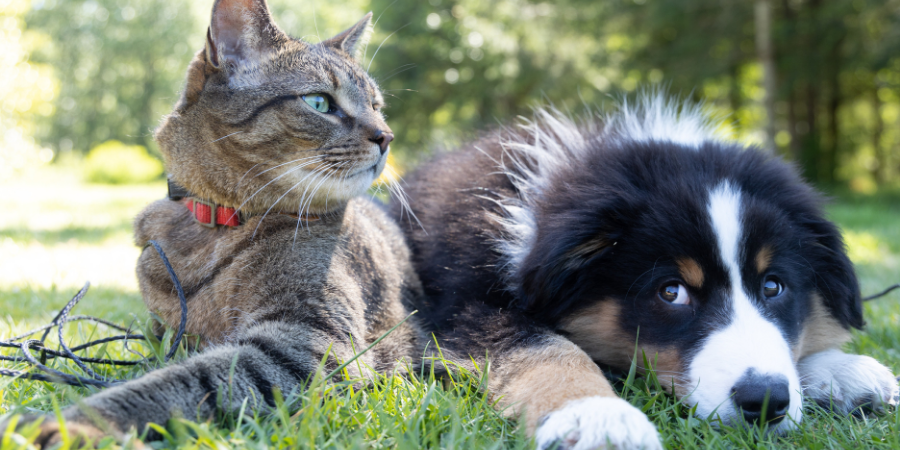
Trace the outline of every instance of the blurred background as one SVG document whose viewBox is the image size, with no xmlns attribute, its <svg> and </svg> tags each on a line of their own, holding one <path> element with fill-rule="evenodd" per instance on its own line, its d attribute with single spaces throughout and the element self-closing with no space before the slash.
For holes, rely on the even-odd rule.
<svg viewBox="0 0 900 450">
<path fill-rule="evenodd" d="M 292 35 L 315 43 L 342 31 L 372 10 L 378 20 L 363 63 L 386 92 L 388 121 L 396 133 L 392 164 L 406 171 L 436 148 L 448 148 L 548 102 L 574 113 L 607 108 L 642 88 L 665 87 L 673 94 L 701 101 L 725 131 L 796 163 L 808 179 L 836 197 L 831 211 L 844 228 L 854 260 L 884 284 L 896 277 L 900 259 L 900 46 L 900 0 L 443 0 L 269 0 L 276 22 Z M 0 211 L 0 305 L 20 314 L 37 314 L 46 302 L 58 302 L 87 279 L 99 285 L 98 299 L 130 299 L 141 310 L 132 267 L 138 251 L 130 242 L 131 218 L 146 204 L 165 195 L 163 170 L 152 132 L 179 96 L 187 63 L 203 45 L 212 0 L 0 0 Z M 118 302 L 109 302 L 110 311 L 130 311 Z"/>
<path fill-rule="evenodd" d="M 736 137 L 766 146 L 800 165 L 806 177 L 817 184 L 846 186 L 857 192 L 868 193 L 900 184 L 900 0 L 558 0 L 270 0 L 276 21 L 291 34 L 315 43 L 350 26 L 370 9 L 379 20 L 364 63 L 389 96 L 388 118 L 398 135 L 393 147 L 401 167 L 437 146 L 452 146 L 479 130 L 495 126 L 548 101 L 577 113 L 587 105 L 604 108 L 639 88 L 664 84 L 672 93 L 705 101 L 711 111 Z M 202 45 L 212 1 L 189 0 L 0 0 L 0 175 L 6 177 L 28 165 L 86 155 L 92 148 L 112 140 L 142 147 L 157 156 L 151 132 L 177 99 L 187 62 Z"/>
<path fill-rule="evenodd" d="M 407 171 L 436 148 L 448 148 L 548 102 L 573 113 L 607 108 L 642 88 L 667 87 L 670 93 L 702 102 L 725 131 L 746 142 L 758 144 L 795 163 L 808 179 L 832 196 L 828 214 L 841 226 L 866 295 L 900 280 L 900 0 L 439 0 L 269 0 L 276 22 L 289 33 L 315 43 L 348 28 L 371 9 L 378 20 L 363 63 L 386 93 L 388 122 L 398 136 L 392 145 L 393 165 Z M 133 269 L 140 250 L 131 241 L 131 220 L 147 203 L 165 197 L 164 175 L 152 131 L 178 98 L 187 64 L 202 46 L 213 0 L 0 0 L 0 337 L 45 323 L 88 279 L 94 284 L 78 312 L 120 321 L 146 317 Z M 866 305 L 868 332 L 856 334 L 849 350 L 869 354 L 900 371 L 900 299 L 895 295 Z M 0 378 L 0 413 L 42 392 L 34 384 L 8 385 Z"/>
</svg>

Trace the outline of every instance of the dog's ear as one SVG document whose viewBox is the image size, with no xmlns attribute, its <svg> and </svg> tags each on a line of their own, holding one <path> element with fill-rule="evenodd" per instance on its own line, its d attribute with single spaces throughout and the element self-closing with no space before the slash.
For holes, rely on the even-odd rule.
<svg viewBox="0 0 900 450">
<path fill-rule="evenodd" d="M 811 253 L 808 258 L 815 272 L 816 282 L 816 287 L 826 306 L 834 317 L 845 327 L 863 328 L 864 324 L 862 302 L 858 280 L 852 263 L 847 255 L 846 248 L 838 228 L 833 223 L 818 217 L 804 221 L 805 228 L 811 232 L 813 236 L 812 245 L 807 250 Z"/>
<path fill-rule="evenodd" d="M 599 261 L 614 248 L 621 226 L 613 222 L 609 217 L 630 217 L 611 213 L 611 203 L 615 203 L 615 199 L 607 199 L 600 205 L 585 209 L 581 216 L 570 211 L 563 217 L 541 220 L 541 225 L 537 231 L 538 235 L 528 255 L 524 258 L 515 274 L 520 287 L 517 295 L 519 307 L 529 313 L 552 320 L 565 313 L 582 294 L 581 290 L 593 283 L 583 277 L 590 277 L 594 272 L 584 268 Z"/>
</svg>

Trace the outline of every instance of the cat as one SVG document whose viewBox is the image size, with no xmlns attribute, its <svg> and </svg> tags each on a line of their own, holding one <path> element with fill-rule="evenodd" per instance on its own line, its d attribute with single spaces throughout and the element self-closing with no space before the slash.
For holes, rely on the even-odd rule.
<svg viewBox="0 0 900 450">
<path fill-rule="evenodd" d="M 371 30 L 371 12 L 350 29 L 315 45 L 289 37 L 274 24 L 265 0 L 215 0 L 205 46 L 189 64 L 185 88 L 172 113 L 164 119 L 156 134 L 171 181 L 188 192 L 150 204 L 135 220 L 135 242 L 144 248 L 136 267 L 140 288 L 147 307 L 175 328 L 180 323 L 180 303 L 166 269 L 147 241 L 156 240 L 166 252 L 186 291 L 188 311 L 187 332 L 198 337 L 204 350 L 180 362 L 98 393 L 63 411 L 69 432 L 91 440 L 107 435 L 121 436 L 131 430 L 144 431 L 149 423 L 164 424 L 174 415 L 211 417 L 216 411 L 236 410 L 245 399 L 261 409 L 274 405 L 273 388 L 288 394 L 313 376 L 327 353 L 325 370 L 332 371 L 410 315 L 411 306 L 422 291 L 401 232 L 378 204 L 360 197 L 383 170 L 393 135 L 382 114 L 383 98 L 374 80 L 357 64 Z M 411 318 L 360 359 L 371 368 L 402 372 L 424 341 Z M 43 446 L 60 441 L 59 423 L 45 419 L 37 443 Z M 365 376 L 353 363 L 347 369 L 352 377 Z"/>
</svg>

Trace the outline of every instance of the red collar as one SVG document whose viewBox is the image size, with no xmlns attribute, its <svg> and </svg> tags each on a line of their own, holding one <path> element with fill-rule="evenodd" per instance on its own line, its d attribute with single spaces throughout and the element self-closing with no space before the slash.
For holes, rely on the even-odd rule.
<svg viewBox="0 0 900 450">
<path fill-rule="evenodd" d="M 192 212 L 196 222 L 203 226 L 210 228 L 214 228 L 218 225 L 233 227 L 241 225 L 240 214 L 235 208 L 218 205 L 212 202 L 204 201 L 191 197 L 183 199 L 187 209 Z"/>
<path fill-rule="evenodd" d="M 204 227 L 213 228 L 218 226 L 236 227 L 242 225 L 241 214 L 236 208 L 219 205 L 211 201 L 205 201 L 192 196 L 188 190 L 169 179 L 168 182 L 168 196 L 170 200 L 182 202 L 192 214 L 196 222 Z M 318 220 L 320 216 L 312 215 L 303 215 L 302 218 L 308 222 Z M 301 219 L 301 215 L 296 214 L 280 212 L 277 214 L 287 215 L 297 219 Z"/>
</svg>

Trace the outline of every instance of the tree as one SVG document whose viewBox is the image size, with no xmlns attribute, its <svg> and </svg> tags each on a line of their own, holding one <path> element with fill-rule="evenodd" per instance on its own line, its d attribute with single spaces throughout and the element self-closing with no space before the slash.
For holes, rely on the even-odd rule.
<svg viewBox="0 0 900 450">
<path fill-rule="evenodd" d="M 0 3 L 0 40 L 3 50 L 0 54 L 0 181 L 17 171 L 37 162 L 46 162 L 54 155 L 50 149 L 40 149 L 34 138 L 37 118 L 51 115 L 53 111 L 51 103 L 55 96 L 57 87 L 50 73 L 50 68 L 29 61 L 30 48 L 43 42 L 47 37 L 30 33 L 22 33 L 25 26 L 23 17 L 30 7 L 28 0 L 17 0 Z"/>
<path fill-rule="evenodd" d="M 43 0 L 34 2 L 34 8 L 27 16 L 28 26 L 51 36 L 52 40 L 43 48 L 33 54 L 32 59 L 52 66 L 60 86 L 55 112 L 39 134 L 41 140 L 63 151 L 74 149 L 83 152 L 99 143 L 112 138 L 153 148 L 152 131 L 162 115 L 170 110 L 181 87 L 184 68 L 192 55 L 202 44 L 202 32 L 197 26 L 189 0 Z"/>
<path fill-rule="evenodd" d="M 596 2 L 569 2 L 539 3 L 522 0 L 431 0 L 427 2 L 414 0 L 372 0 L 372 10 L 384 12 L 369 54 L 374 57 L 372 70 L 389 99 L 389 120 L 398 137 L 395 143 L 418 155 L 435 146 L 452 146 L 478 130 L 494 128 L 516 115 L 528 113 L 534 105 L 551 103 L 563 108 L 582 109 L 582 102 L 604 101 L 603 92 L 611 88 L 613 81 L 627 77 L 617 70 L 614 57 L 627 51 L 631 44 L 625 37 L 610 47 L 606 40 L 607 28 L 598 26 L 610 5 Z"/>
</svg>

